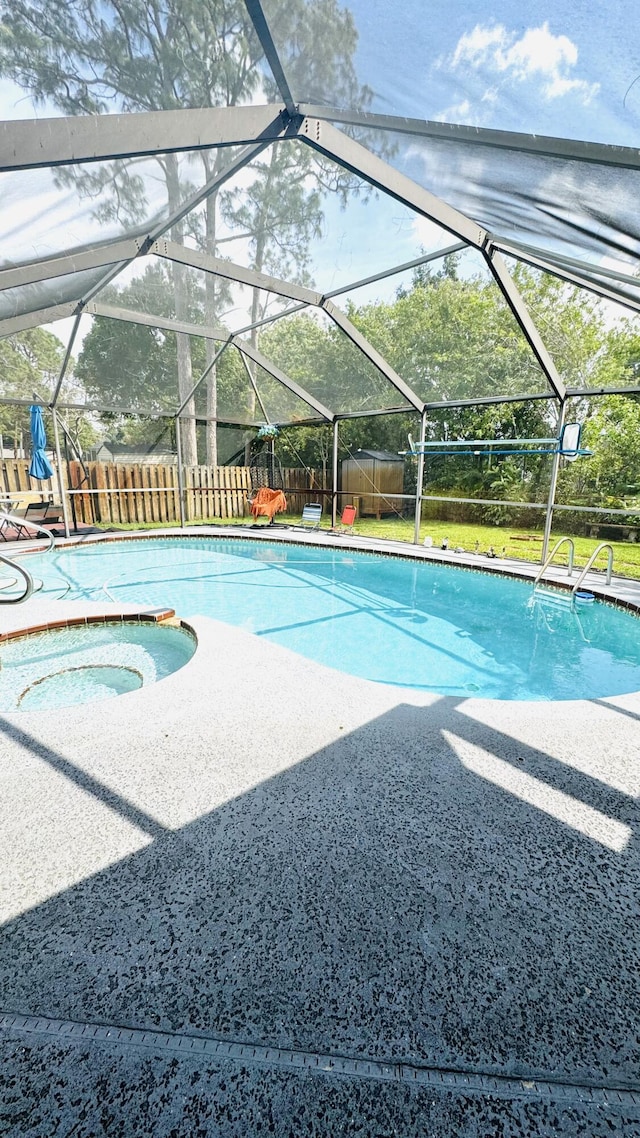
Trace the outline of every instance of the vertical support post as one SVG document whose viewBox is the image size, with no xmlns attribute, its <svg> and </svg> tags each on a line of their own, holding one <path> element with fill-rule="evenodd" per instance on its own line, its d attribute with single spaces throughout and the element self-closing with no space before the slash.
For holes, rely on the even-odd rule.
<svg viewBox="0 0 640 1138">
<path fill-rule="evenodd" d="M 339 419 L 334 419 L 332 426 L 333 443 L 332 450 L 332 487 L 331 510 L 331 525 L 334 529 L 337 525 L 338 505 L 338 453 L 339 431 Z"/>
<path fill-rule="evenodd" d="M 62 457 L 57 414 L 54 407 L 52 410 L 52 415 L 54 435 L 58 489 L 61 501 L 64 525 L 65 537 L 69 538 L 70 534 L 68 508 L 67 496 L 65 491 L 64 482 L 62 474 Z"/>
<path fill-rule="evenodd" d="M 541 564 L 545 564 L 548 554 L 552 525 L 554 505 L 560 461 L 560 441 L 565 422 L 566 408 L 566 401 L 561 403 L 557 429 L 558 449 L 553 457 L 548 500 L 545 518 L 545 524 L 541 560 Z"/>
<path fill-rule="evenodd" d="M 424 448 L 426 440 L 427 418 L 426 410 L 423 410 L 421 417 L 421 422 L 420 443 L 421 449 L 418 455 L 417 473 L 416 480 L 416 496 L 414 530 L 414 544 L 418 545 L 420 541 L 420 530 L 425 458 Z"/>
<path fill-rule="evenodd" d="M 179 502 L 180 522 L 182 528 L 186 527 L 185 498 L 185 493 L 182 458 L 182 452 L 180 414 L 176 415 L 176 447 L 177 467 L 178 489 Z"/>
</svg>

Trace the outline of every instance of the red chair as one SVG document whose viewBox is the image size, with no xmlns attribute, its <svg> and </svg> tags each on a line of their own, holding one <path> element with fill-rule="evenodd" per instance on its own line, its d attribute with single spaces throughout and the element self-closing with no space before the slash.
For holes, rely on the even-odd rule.
<svg viewBox="0 0 640 1138">
<path fill-rule="evenodd" d="M 356 507 L 352 505 L 344 506 L 340 521 L 335 528 L 334 532 L 342 533 L 347 532 L 353 532 L 354 525 L 357 512 Z"/>
</svg>

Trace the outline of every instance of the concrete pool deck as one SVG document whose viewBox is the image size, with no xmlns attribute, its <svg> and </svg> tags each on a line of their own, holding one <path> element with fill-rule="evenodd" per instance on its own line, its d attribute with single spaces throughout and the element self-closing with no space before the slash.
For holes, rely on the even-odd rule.
<svg viewBox="0 0 640 1138">
<path fill-rule="evenodd" d="M 0 1133 L 27 1135 L 424 1135 L 640 1135 L 640 1022 L 638 796 L 640 780 L 640 695 L 561 703 L 512 703 L 432 696 L 370 683 L 313 663 L 239 629 L 181 612 L 197 632 L 199 648 L 187 666 L 154 686 L 85 708 L 6 715 L 0 719 L 0 792 L 2 864 Z M 35 598 L 26 605 L 1 611 L 0 630 L 79 613 L 80 604 Z M 126 611 L 103 603 L 82 606 L 82 612 Z M 295 539 L 326 541 L 325 536 L 295 533 Z M 639 586 L 625 582 L 631 603 Z"/>
</svg>

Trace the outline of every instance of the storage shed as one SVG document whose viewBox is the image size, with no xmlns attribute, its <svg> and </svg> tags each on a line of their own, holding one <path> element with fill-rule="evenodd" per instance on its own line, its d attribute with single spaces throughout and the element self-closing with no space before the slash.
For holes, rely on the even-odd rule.
<svg viewBox="0 0 640 1138">
<path fill-rule="evenodd" d="M 147 444 L 143 442 L 136 444 L 123 444 L 104 440 L 95 451 L 95 460 L 104 463 L 129 464 L 170 464 L 178 462 L 176 453 L 159 447 L 154 444 Z"/>
<path fill-rule="evenodd" d="M 378 497 L 375 494 L 403 494 L 404 463 L 401 457 L 390 452 L 376 450 L 360 449 L 350 458 L 343 460 L 341 467 L 341 487 L 343 494 L 351 495 L 356 505 L 360 516 L 375 516 L 379 519 L 383 514 L 396 512 L 402 509 L 402 499 Z M 342 505 L 347 504 L 346 498 L 342 497 Z"/>
</svg>

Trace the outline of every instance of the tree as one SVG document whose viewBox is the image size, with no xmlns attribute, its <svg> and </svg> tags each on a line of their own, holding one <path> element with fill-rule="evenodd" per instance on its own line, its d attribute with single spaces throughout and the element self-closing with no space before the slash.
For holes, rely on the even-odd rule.
<svg viewBox="0 0 640 1138">
<path fill-rule="evenodd" d="M 175 412 L 179 403 L 175 333 L 139 324 L 119 322 L 109 318 L 97 317 L 84 342 L 74 371 L 90 398 L 104 405 L 129 410 Z M 148 266 L 143 275 L 120 290 L 114 286 L 104 292 L 103 299 L 120 307 L 149 312 L 168 318 L 176 318 L 176 293 L 169 269 L 160 261 Z M 203 301 L 192 288 L 181 304 L 185 319 L 196 321 L 202 313 Z M 201 350 L 198 361 L 204 368 L 204 354 Z"/>
<path fill-rule="evenodd" d="M 594 405 L 585 423 L 582 444 L 593 451 L 593 455 L 574 461 L 561 474 L 559 485 L 559 499 L 565 503 L 606 505 L 612 508 L 632 508 L 640 504 L 640 402 L 636 396 L 613 395 L 601 398 Z"/>
<path fill-rule="evenodd" d="M 416 272 L 412 288 L 399 290 L 394 300 L 349 308 L 350 318 L 420 396 L 432 402 L 545 390 L 545 379 L 494 283 L 484 275 L 460 279 L 455 258 L 447 258 L 442 270 L 434 273 L 429 265 Z M 629 327 L 610 328 L 592 298 L 547 276 L 528 270 L 517 270 L 518 285 L 542 324 L 563 380 L 570 386 L 608 385 L 631 379 L 640 351 Z M 264 348 L 289 374 L 331 408 L 342 398 L 350 409 L 383 407 L 392 389 L 383 377 L 371 378 L 363 362 L 351 356 L 352 345 L 308 315 L 279 320 L 263 337 Z M 546 496 L 550 469 L 548 457 L 453 457 L 429 459 L 427 477 L 431 488 L 480 496 L 539 500 Z M 557 428 L 556 403 L 523 399 L 512 403 L 440 408 L 430 412 L 429 438 L 454 440 L 464 438 L 503 439 L 555 435 Z M 356 419 L 340 424 L 341 454 L 364 447 L 394 451 L 407 448 L 407 432 L 417 432 L 417 416 L 410 414 Z M 317 458 L 308 429 L 288 428 L 287 436 L 312 466 Z M 585 472 L 589 464 L 575 463 L 572 470 Z M 579 414 L 588 415 L 588 399 Z"/>
<path fill-rule="evenodd" d="M 155 414 L 174 415 L 179 404 L 175 332 L 133 323 L 121 323 L 105 317 L 97 317 L 84 341 L 75 369 L 75 375 L 89 398 L 105 407 L 113 406 L 114 412 L 102 417 L 112 437 L 124 442 L 154 442 L 163 426 L 149 416 Z M 148 265 L 144 274 L 120 289 L 113 286 L 104 294 L 105 299 L 117 305 L 170 318 L 175 316 L 175 292 L 169 271 L 163 262 Z M 247 393 L 248 381 L 237 352 L 227 350 L 219 366 L 219 386 L 225 412 L 236 405 L 239 418 L 246 417 L 250 411 Z M 205 302 L 203 287 L 190 278 L 187 283 L 187 320 L 202 324 Z M 206 351 L 204 338 L 193 337 L 189 347 L 195 372 L 204 371 Z M 126 410 L 137 410 L 142 417 L 137 423 L 123 415 Z M 202 395 L 195 396 L 194 405 L 198 408 L 202 406 Z M 165 430 L 173 432 L 173 422 L 165 420 Z"/>
<path fill-rule="evenodd" d="M 35 328 L 0 340 L 0 370 L 3 396 L 15 399 L 33 400 L 34 396 L 46 400 L 51 397 L 61 366 L 64 350 L 63 346 L 56 336 L 46 330 Z M 0 403 L 0 432 L 3 438 L 3 449 L 17 448 L 21 441 L 29 439 L 29 406 L 23 405 Z"/>
<path fill-rule="evenodd" d="M 628 362 L 624 357 L 623 343 L 629 339 L 624 326 L 610 328 L 610 319 L 600 300 L 584 290 L 572 286 L 552 276 L 520 264 L 514 267 L 513 275 L 532 316 L 566 386 L 575 388 L 604 387 L 625 381 Z"/>
</svg>

